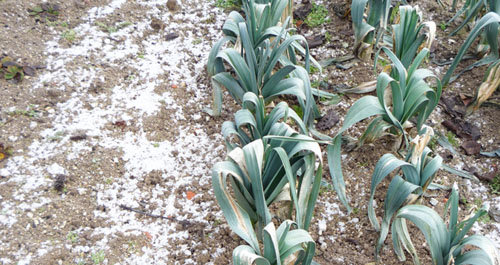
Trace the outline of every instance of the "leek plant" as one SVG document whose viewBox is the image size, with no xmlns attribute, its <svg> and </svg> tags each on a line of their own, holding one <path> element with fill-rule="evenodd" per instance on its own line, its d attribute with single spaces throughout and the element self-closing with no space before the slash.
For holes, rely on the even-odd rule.
<svg viewBox="0 0 500 265">
<path fill-rule="evenodd" d="M 328 162 L 334 186 L 341 202 L 344 204 L 349 212 L 351 211 L 345 192 L 345 185 L 342 173 L 341 164 L 341 152 L 342 134 L 353 125 L 360 121 L 373 116 L 378 116 L 369 124 L 361 139 L 365 139 L 368 137 L 379 136 L 389 130 L 389 133 L 397 135 L 402 138 L 404 144 L 408 147 L 408 138 L 405 129 L 411 126 L 410 118 L 416 118 L 416 127 L 419 132 L 425 122 L 438 103 L 442 90 L 441 84 L 439 80 L 432 72 L 427 69 L 417 69 L 430 51 L 425 48 L 418 54 L 413 62 L 407 70 L 396 56 L 387 48 L 382 48 L 392 62 L 393 77 L 383 72 L 377 78 L 376 92 L 377 96 L 365 96 L 355 102 L 346 114 L 343 125 L 336 135 L 333 140 L 333 144 L 328 146 Z M 431 88 L 426 82 L 425 78 L 435 78 L 437 86 L 436 89 Z M 390 87 L 392 94 L 392 108 L 389 107 L 390 104 L 385 96 L 387 88 Z"/>
<path fill-rule="evenodd" d="M 352 20 L 355 38 L 354 51 L 354 55 L 361 59 L 366 61 L 370 59 L 372 52 L 376 46 L 386 30 L 390 14 L 391 2 L 390 0 L 352 0 L 351 9 Z M 364 10 L 368 8 L 368 15 L 365 19 Z"/>
<path fill-rule="evenodd" d="M 247 92 L 243 97 L 242 109 L 236 112 L 234 122 L 230 121 L 223 122 L 222 131 L 228 150 L 230 151 L 237 147 L 242 147 L 257 139 L 263 139 L 263 137 L 269 135 L 273 126 L 281 121 L 286 122 L 290 117 L 300 130 L 300 133 L 307 135 L 307 129 L 301 118 L 296 113 L 293 109 L 289 108 L 286 102 L 281 102 L 274 107 L 270 113 L 266 113 L 265 103 L 262 96 L 258 96 L 251 92 Z M 237 142 L 233 142 L 234 138 L 238 140 Z"/>
<path fill-rule="evenodd" d="M 217 199 L 231 228 L 241 237 L 248 242 L 250 227 L 256 226 L 259 232 L 271 221 L 271 215 L 267 207 L 274 202 L 283 201 L 291 201 L 290 216 L 293 207 L 295 214 L 295 220 L 299 228 L 307 230 L 311 220 L 316 199 L 319 191 L 319 187 L 322 174 L 322 162 L 320 146 L 310 138 L 296 133 L 287 124 L 277 123 L 271 130 L 271 134 L 291 137 L 295 141 L 284 141 L 273 138 L 265 143 L 261 138 L 246 145 L 242 148 L 237 147 L 229 153 L 227 161 L 217 163 L 213 169 L 213 186 Z M 227 185 L 228 180 L 230 182 L 234 195 L 231 194 Z M 247 218 L 241 219 L 244 214 Z M 315 162 L 319 163 L 317 168 Z"/>
<path fill-rule="evenodd" d="M 421 22 L 422 18 L 422 14 L 418 6 L 413 7 L 408 5 L 399 7 L 399 23 L 392 26 L 393 38 L 392 48 L 394 53 L 407 69 L 419 51 L 424 47 L 430 49 L 436 33 L 436 26 L 433 21 Z M 425 30 L 426 28 L 426 33 L 421 33 Z"/>
<path fill-rule="evenodd" d="M 306 235 L 312 218 L 314 206 L 318 195 L 322 173 L 322 164 L 321 151 L 319 145 L 306 136 L 295 133 L 289 126 L 283 123 L 276 123 L 271 130 L 269 134 L 286 136 L 294 139 L 294 141 L 284 141 L 272 139 L 265 143 L 261 138 L 246 145 L 242 148 L 237 147 L 229 153 L 227 161 L 217 163 L 212 170 L 212 181 L 215 195 L 227 221 L 232 230 L 251 246 L 241 247 L 234 250 L 233 255 L 235 262 L 252 253 L 269 259 L 271 264 L 281 264 L 272 262 L 273 258 L 269 258 L 269 251 L 275 252 L 274 257 L 286 258 L 289 254 L 297 251 L 302 243 L 308 242 L 307 253 L 305 260 L 311 260 L 314 253 L 314 243 Z M 294 210 L 294 219 L 299 230 L 295 230 L 288 235 L 283 233 L 284 229 L 288 232 L 289 226 L 278 228 L 278 233 L 274 232 L 269 207 L 273 202 L 290 201 L 290 207 L 289 218 Z M 277 249 L 274 241 L 269 241 L 271 237 L 277 237 L 280 243 Z M 264 241 L 264 254 L 260 252 L 259 241 Z M 290 248 L 282 249 L 282 244 L 291 244 Z M 232 193 L 228 185 L 228 181 L 232 188 Z"/>
<path fill-rule="evenodd" d="M 368 204 L 368 216 L 371 223 L 380 234 L 379 238 L 376 245 L 376 259 L 383 244 L 388 234 L 392 217 L 405 202 L 410 203 L 414 202 L 424 194 L 433 180 L 437 171 L 441 168 L 443 159 L 438 155 L 433 158 L 430 155 L 431 151 L 427 146 L 433 134 L 432 128 L 425 126 L 422 130 L 422 134 L 414 138 L 411 143 L 411 148 L 404 161 L 397 158 L 392 154 L 386 154 L 377 162 L 372 177 L 370 194 L 370 198 Z M 401 169 L 403 173 L 402 176 L 396 175 L 390 183 L 384 202 L 384 215 L 381 226 L 377 220 L 373 205 L 374 197 L 377 186 L 387 176 L 397 169 Z M 411 200 L 411 195 L 415 195 Z"/>
<path fill-rule="evenodd" d="M 315 248 L 315 242 L 306 230 L 302 229 L 291 229 L 297 224 L 290 220 L 285 220 L 276 230 L 274 223 L 270 222 L 264 229 L 264 233 L 262 251 L 257 241 L 257 248 L 247 245 L 241 245 L 234 249 L 233 254 L 233 264 L 237 265 L 260 264 L 264 265 L 295 264 L 311 264 Z"/>
<path fill-rule="evenodd" d="M 479 15 L 489 12 L 500 12 L 500 5 L 497 0 L 466 0 L 463 6 L 446 24 L 447 26 L 463 14 L 465 17 L 461 24 L 449 35 L 454 35 L 457 33 L 468 24 L 472 22 L 473 24 L 477 20 Z M 452 9 L 455 9 L 457 0 L 453 1 Z"/>
<path fill-rule="evenodd" d="M 480 19 L 472 30 L 462 46 L 442 80 L 443 85 L 446 85 L 457 78 L 457 76 L 451 77 L 454 71 L 462 59 L 466 52 L 480 33 L 483 32 L 486 36 L 489 48 L 489 54 L 480 60 L 464 69 L 461 73 L 471 69 L 474 67 L 486 64 L 490 64 L 483 83 L 476 92 L 475 100 L 472 105 L 468 106 L 468 113 L 478 108 L 480 104 L 486 100 L 498 87 L 500 84 L 500 79 L 499 66 L 500 57 L 498 41 L 499 34 L 500 12 L 500 1 L 496 1 L 496 12 L 489 12 Z"/>
<path fill-rule="evenodd" d="M 220 115 L 222 100 L 222 87 L 226 88 L 234 99 L 241 104 L 243 93 L 251 91 L 258 95 L 263 95 L 267 103 L 278 95 L 289 94 L 296 95 L 305 113 L 311 114 L 303 119 L 308 123 L 313 123 L 308 119 L 320 116 L 315 104 L 305 102 L 314 100 L 312 93 L 319 94 L 311 88 L 308 74 L 310 61 L 319 66 L 317 62 L 310 57 L 307 42 L 302 35 L 290 35 L 289 18 L 282 25 L 278 23 L 289 2 L 285 0 L 277 0 L 262 4 L 251 1 L 244 1 L 244 9 L 246 16 L 246 21 L 238 12 L 230 12 L 228 20 L 224 23 L 223 31 L 225 36 L 216 43 L 210 52 L 207 65 L 208 72 L 212 79 L 212 86 L 214 90 L 214 104 L 211 115 Z M 304 55 L 305 69 L 297 65 L 296 53 Z M 234 48 L 221 49 L 227 42 L 235 44 Z M 224 62 L 230 65 L 230 71 L 226 71 Z M 283 66 L 280 70 L 275 69 L 279 62 Z M 304 92 L 297 94 L 300 89 Z M 304 43 L 305 48 L 299 44 Z M 231 73 L 235 71 L 236 77 Z"/>
<path fill-rule="evenodd" d="M 464 71 L 469 70 L 476 66 L 487 64 L 489 64 L 499 59 L 499 51 L 498 38 L 499 34 L 500 12 L 500 1 L 496 1 L 497 6 L 495 12 L 490 12 L 485 15 L 478 21 L 461 47 L 457 55 L 442 80 L 443 86 L 447 85 L 451 81 L 453 81 L 457 77 L 452 78 L 452 74 L 462 59 L 463 57 L 474 41 L 483 30 L 486 35 L 487 42 L 488 42 L 490 51 L 488 55 L 483 58 L 479 61 L 468 67 Z"/>
<path fill-rule="evenodd" d="M 425 206 L 419 205 L 409 205 L 400 209 L 397 213 L 391 229 L 394 248 L 401 261 L 405 260 L 405 256 L 403 252 L 403 247 L 411 253 L 415 264 L 420 264 L 418 256 L 407 229 L 406 220 L 408 220 L 415 224 L 424 235 L 429 246 L 433 264 L 438 265 L 454 264 L 459 265 L 471 264 L 480 265 L 491 265 L 500 264 L 500 260 L 494 243 L 486 237 L 479 235 L 466 236 L 473 225 L 480 217 L 487 214 L 487 210 L 483 207 L 471 217 L 464 221 L 458 223 L 458 206 L 459 196 L 456 187 L 453 187 L 451 195 L 446 204 L 445 211 L 445 219 L 449 208 L 450 215 L 447 227 L 442 218 L 433 210 Z M 471 246 L 477 249 L 467 251 L 465 251 Z"/>
</svg>

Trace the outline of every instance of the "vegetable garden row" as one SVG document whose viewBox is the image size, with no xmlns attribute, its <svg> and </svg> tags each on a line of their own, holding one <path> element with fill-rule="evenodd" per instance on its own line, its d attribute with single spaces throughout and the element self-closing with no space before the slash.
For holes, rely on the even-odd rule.
<svg viewBox="0 0 500 265">
<path fill-rule="evenodd" d="M 494 244 L 486 237 L 479 235 L 467 235 L 472 226 L 487 211 L 484 207 L 464 221 L 458 220 L 459 197 L 457 187 L 453 186 L 442 217 L 432 209 L 421 204 L 422 199 L 428 190 L 447 188 L 434 183 L 437 171 L 443 167 L 443 159 L 428 147 L 434 131 L 426 122 L 437 106 L 444 87 L 455 79 L 454 72 L 466 52 L 476 39 L 480 38 L 479 51 L 486 55 L 468 68 L 489 64 L 484 81 L 468 109 L 469 113 L 477 108 L 500 86 L 500 66 L 498 42 L 500 15 L 500 1 L 467 1 L 454 18 L 465 16 L 465 21 L 451 34 L 455 33 L 469 23 L 476 22 L 442 80 L 425 66 L 435 36 L 436 26 L 433 21 L 423 22 L 419 8 L 403 2 L 393 6 L 390 0 L 352 0 L 351 12 L 355 38 L 354 55 L 368 62 L 374 57 L 375 69 L 381 69 L 376 81 L 371 83 L 371 89 L 375 94 L 362 97 L 352 105 L 344 118 L 343 125 L 334 136 L 325 135 L 314 129 L 314 122 L 320 115 L 315 99 L 333 97 L 331 93 L 312 88 L 310 78 L 311 65 L 321 70 L 320 64 L 310 56 L 307 41 L 303 36 L 294 34 L 292 20 L 293 0 L 242 0 L 242 12 L 231 11 L 223 27 L 223 36 L 213 47 L 208 60 L 208 68 L 214 93 L 214 104 L 211 115 L 220 115 L 224 89 L 242 107 L 234 115 L 234 121 L 225 121 L 221 128 L 228 151 L 226 161 L 214 164 L 212 177 L 214 193 L 230 228 L 248 244 L 233 249 L 233 264 L 314 264 L 315 241 L 308 232 L 314 212 L 324 168 L 328 167 L 337 196 L 350 214 L 351 209 L 343 178 L 341 153 L 344 140 L 343 133 L 360 121 L 373 117 L 356 145 L 373 141 L 385 135 L 391 135 L 398 140 L 397 152 L 383 155 L 372 172 L 368 216 L 373 228 L 380 234 L 374 249 L 376 260 L 390 230 L 394 250 L 400 260 L 405 260 L 405 252 L 410 254 L 415 264 L 420 263 L 407 223 L 412 222 L 424 235 L 434 264 L 496 264 L 500 261 Z M 378 221 L 373 204 L 376 188 L 386 177 L 391 179 L 385 194 L 382 221 Z M 286 101 L 277 102 L 283 98 L 298 102 L 300 112 L 290 108 Z M 322 147 L 326 148 L 327 167 L 323 160 Z"/>
</svg>

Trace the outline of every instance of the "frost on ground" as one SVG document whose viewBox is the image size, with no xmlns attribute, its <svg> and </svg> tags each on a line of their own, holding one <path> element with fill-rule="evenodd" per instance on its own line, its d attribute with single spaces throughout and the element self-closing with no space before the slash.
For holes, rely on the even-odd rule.
<svg viewBox="0 0 500 265">
<path fill-rule="evenodd" d="M 191 240 L 187 229 L 178 229 L 182 221 L 211 226 L 205 219 L 210 211 L 221 219 L 220 214 L 214 210 L 213 199 L 195 200 L 202 195 L 199 186 L 211 187 L 210 168 L 214 161 L 220 160 L 224 149 L 218 136 L 208 137 L 203 122 L 209 119 L 206 115 L 199 116 L 203 108 L 208 107 L 206 99 L 210 97 L 205 85 L 196 80 L 203 77 L 206 57 L 213 41 L 218 37 L 222 16 L 206 1 L 184 1 L 183 5 L 190 11 L 172 13 L 164 9 L 167 1 L 142 1 L 114 0 L 103 6 L 90 9 L 84 23 L 74 29 L 78 37 L 71 45 L 65 45 L 59 37 L 46 43 L 47 70 L 34 85 L 33 90 L 50 88 L 65 91 L 72 91 L 70 99 L 60 103 L 48 112 L 48 117 L 52 122 L 50 128 L 42 131 L 40 137 L 32 143 L 27 153 L 12 157 L 0 172 L 8 181 L 0 183 L 2 189 L 10 188 L 10 196 L 1 198 L 2 210 L 0 214 L 1 237 L 0 250 L 17 249 L 15 253 L 2 252 L 0 264 L 20 264 L 37 263 L 47 254 L 66 250 L 72 252 L 72 260 L 66 261 L 76 263 L 91 259 L 101 259 L 104 264 L 119 261 L 130 264 L 172 263 L 171 256 L 188 256 L 201 242 Z M 120 169 L 121 175 L 99 167 L 78 178 L 84 180 L 75 191 L 78 195 L 92 201 L 95 207 L 80 213 L 98 221 L 97 225 L 76 227 L 67 235 L 37 240 L 13 247 L 10 232 L 20 220 L 33 218 L 33 212 L 45 211 L 52 202 L 51 186 L 58 175 L 72 176 L 76 169 L 73 165 L 89 159 L 95 164 L 108 164 Z M 128 10 L 133 10 L 139 19 L 113 33 L 103 31 L 97 22 L 104 21 L 109 24 L 120 23 L 115 17 Z M 137 250 L 137 239 L 122 242 L 128 250 L 132 248 L 130 255 L 119 253 L 107 253 L 116 238 L 126 238 L 145 237 L 149 242 Z M 168 113 L 152 122 L 170 128 L 171 135 L 158 135 L 147 128 L 146 120 L 156 117 L 160 113 Z M 159 179 L 146 193 L 141 184 L 153 172 Z M 121 206 L 128 207 L 172 219 L 148 218 L 131 211 L 124 210 Z M 27 233 L 39 233 L 36 226 L 45 219 L 34 218 L 32 224 L 25 228 Z M 151 28 L 152 17 L 162 20 L 165 28 L 159 32 Z M 180 36 L 173 40 L 166 40 L 164 33 L 175 32 Z M 75 141 L 70 138 L 75 135 L 85 135 L 86 141 Z M 200 19 L 211 19 L 211 23 L 200 25 Z M 186 199 L 186 191 L 194 192 L 194 197 Z M 184 259 L 181 264 L 195 263 L 192 259 Z M 85 233 L 92 241 L 81 240 Z M 68 195 L 62 194 L 63 199 L 72 200 Z M 121 128 L 123 133 L 117 133 L 117 128 Z M 88 93 L 93 90 L 102 90 L 95 93 Z M 216 251 L 206 255 L 217 255 Z"/>
</svg>

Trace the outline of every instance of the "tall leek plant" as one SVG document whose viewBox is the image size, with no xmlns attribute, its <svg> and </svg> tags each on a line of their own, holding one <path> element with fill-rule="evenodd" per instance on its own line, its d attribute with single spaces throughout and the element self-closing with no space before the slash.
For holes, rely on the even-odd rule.
<svg viewBox="0 0 500 265">
<path fill-rule="evenodd" d="M 341 202 L 346 206 L 347 210 L 351 211 L 345 191 L 345 186 L 341 166 L 341 153 L 342 135 L 345 131 L 358 122 L 375 115 L 362 137 L 375 133 L 380 135 L 386 132 L 401 137 L 405 147 L 409 145 L 409 140 L 405 129 L 411 126 L 410 119 L 414 119 L 418 132 L 422 129 L 424 123 L 438 104 L 442 89 L 439 79 L 428 69 L 419 69 L 420 65 L 430 51 L 424 48 L 417 56 L 407 70 L 393 52 L 386 48 L 382 48 L 392 62 L 393 75 L 391 76 L 383 72 L 377 78 L 376 92 L 377 96 L 365 96 L 354 103 L 347 113 L 342 127 L 333 140 L 333 144 L 328 146 L 328 162 L 334 186 Z M 437 88 L 431 88 L 426 81 L 427 77 L 436 79 Z M 389 88 L 391 92 L 389 99 L 384 96 Z"/>
<path fill-rule="evenodd" d="M 274 203 L 283 201 L 290 202 L 290 211 L 287 219 L 294 217 L 299 232 L 291 232 L 305 234 L 309 226 L 312 218 L 314 206 L 319 192 L 319 188 L 322 175 L 322 166 L 321 151 L 319 145 L 310 138 L 296 133 L 287 125 L 283 123 L 275 123 L 269 134 L 284 136 L 294 139 L 294 141 L 285 141 L 274 139 L 265 142 L 261 139 L 256 140 L 241 148 L 237 147 L 230 152 L 227 160 L 216 164 L 212 171 L 212 183 L 217 200 L 231 229 L 239 236 L 249 244 L 249 246 L 236 248 L 233 253 L 233 260 L 238 259 L 243 255 L 253 254 L 260 256 L 269 257 L 268 252 L 272 252 L 275 259 L 283 254 L 276 255 L 283 244 L 290 244 L 294 245 L 309 242 L 305 256 L 300 258 L 308 265 L 314 253 L 314 242 L 309 237 L 305 236 L 295 240 L 287 238 L 283 231 L 289 230 L 291 225 L 280 226 L 275 233 L 271 220 L 272 216 L 269 206 Z M 298 246 L 290 246 L 291 250 L 283 251 L 289 254 L 298 250 Z M 264 253 L 261 252 L 260 242 L 264 242 Z M 279 248 L 275 247 L 278 241 Z M 277 262 L 269 264 L 282 264 Z"/>
<path fill-rule="evenodd" d="M 378 257 L 381 248 L 388 234 L 392 217 L 399 209 L 403 204 L 416 202 L 426 192 L 433 180 L 443 161 L 440 156 L 430 157 L 431 151 L 427 146 L 433 134 L 432 128 L 425 126 L 422 130 L 421 134 L 413 139 L 410 145 L 410 151 L 404 160 L 400 160 L 392 154 L 386 154 L 377 162 L 372 177 L 370 193 L 370 198 L 368 204 L 368 213 L 369 219 L 376 230 L 380 232 L 380 235 L 376 245 L 376 257 Z M 377 220 L 373 204 L 375 192 L 378 185 L 386 177 L 392 172 L 401 170 L 403 174 L 394 176 L 391 181 L 384 201 L 384 213 L 381 226 Z"/>
<path fill-rule="evenodd" d="M 351 9 L 352 20 L 355 38 L 354 51 L 355 56 L 366 61 L 370 59 L 372 52 L 377 45 L 379 40 L 381 39 L 387 27 L 390 14 L 391 2 L 390 0 L 352 0 Z M 365 18 L 365 10 L 367 10 L 367 15 Z"/>
</svg>

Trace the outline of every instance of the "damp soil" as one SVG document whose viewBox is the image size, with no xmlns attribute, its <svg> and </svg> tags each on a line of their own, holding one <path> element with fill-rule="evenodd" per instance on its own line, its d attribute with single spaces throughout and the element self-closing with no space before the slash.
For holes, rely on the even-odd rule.
<svg viewBox="0 0 500 265">
<path fill-rule="evenodd" d="M 60 6 L 59 15 L 50 21 L 35 18 L 26 11 L 41 3 L 34 1 L 0 0 L 0 55 L 12 57 L 17 63 L 38 66 L 35 75 L 18 82 L 0 79 L 0 143 L 13 149 L 13 153 L 0 164 L 0 263 L 13 264 L 230 264 L 233 248 L 244 243 L 228 228 L 211 188 L 210 169 L 214 163 L 223 160 L 226 154 L 220 130 L 223 122 L 231 119 L 238 106 L 225 94 L 222 116 L 212 118 L 203 109 L 211 106 L 211 89 L 204 66 L 210 46 L 220 37 L 220 30 L 227 12 L 217 9 L 212 2 L 180 1 L 176 10 L 170 10 L 165 1 L 152 1 L 114 0 L 52 1 Z M 343 167 L 348 195 L 355 210 L 349 215 L 329 187 L 321 190 L 310 231 L 317 245 L 315 260 L 321 264 L 366 264 L 374 261 L 374 246 L 378 236 L 367 217 L 371 173 L 378 159 L 397 145 L 395 138 L 385 137 L 344 154 Z M 351 54 L 354 41 L 350 19 L 342 16 L 347 7 L 344 1 L 335 0 L 324 4 L 329 11 L 330 21 L 313 29 L 301 24 L 297 32 L 312 38 L 318 36 L 325 41 L 310 51 L 318 61 Z M 350 68 L 342 69 L 332 65 L 313 75 L 316 82 L 325 81 L 329 92 L 335 93 L 335 88 L 352 87 L 375 78 L 372 63 L 354 61 Z M 485 105 L 469 116 L 459 118 L 476 126 L 480 132 L 478 142 L 485 151 L 500 149 L 500 109 L 491 105 Z M 440 170 L 435 182 L 445 185 L 457 184 L 466 203 L 461 206 L 461 217 L 468 215 L 479 202 L 492 201 L 499 196 L 490 193 L 488 183 L 463 179 Z M 435 152 L 445 158 L 445 163 L 481 176 L 498 171 L 499 159 L 467 154 L 458 146 L 467 140 L 457 137 L 456 155 L 437 145 Z M 324 117 L 318 121 L 317 129 L 332 137 L 342 125 L 347 110 L 361 95 L 341 94 L 339 104 L 318 104 Z M 439 28 L 428 67 L 441 76 L 448 68 L 434 63 L 453 59 L 467 34 L 463 33 L 451 37 Z M 485 66 L 465 73 L 447 87 L 442 97 L 470 98 L 483 79 Z M 425 20 L 433 20 L 439 25 L 454 15 L 431 0 L 419 1 Z M 428 123 L 440 134 L 446 135 L 449 130 L 441 123 L 452 118 L 440 104 Z M 423 237 L 413 226 L 409 229 L 424 265 L 430 263 L 430 254 Z M 412 264 L 409 254 L 406 262 L 399 262 L 393 252 L 389 234 L 380 256 L 382 264 Z M 448 193 L 444 190 L 429 193 L 422 203 L 441 212 Z M 480 222 L 477 232 L 498 237 L 500 225 L 492 220 Z M 385 181 L 379 186 L 376 197 L 377 216 L 381 216 L 384 193 L 389 183 Z M 64 60 L 72 51 L 84 48 L 93 41 L 101 43 L 93 49 Z M 364 122 L 347 132 L 350 136 L 359 137 L 368 123 Z M 77 34 L 89 24 L 96 37 L 89 42 L 88 36 Z M 165 45 L 175 43 L 177 51 L 167 53 L 155 42 Z M 114 50 L 128 54 L 119 58 L 107 58 L 107 53 Z M 151 95 L 153 102 L 141 105 L 143 95 Z M 439 201 L 436 206 L 429 205 L 431 197 Z M 474 61 L 465 60 L 457 71 Z M 331 182 L 326 170 L 323 180 Z M 331 39 L 322 38 L 327 31 Z M 67 36 L 76 30 L 76 37 Z M 107 7 L 115 8 L 107 13 Z"/>
</svg>

